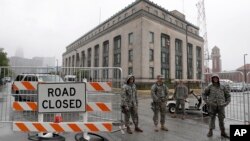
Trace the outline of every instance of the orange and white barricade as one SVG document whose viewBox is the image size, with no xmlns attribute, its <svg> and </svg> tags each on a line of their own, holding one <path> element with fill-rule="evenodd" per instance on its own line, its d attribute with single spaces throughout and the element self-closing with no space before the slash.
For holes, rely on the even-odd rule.
<svg viewBox="0 0 250 141">
<path fill-rule="evenodd" d="M 84 139 L 89 139 L 88 132 L 112 132 L 113 128 L 113 121 L 112 117 L 103 117 L 103 115 L 114 115 L 112 114 L 107 114 L 113 112 L 112 107 L 114 105 L 120 107 L 118 102 L 114 104 L 112 99 L 106 98 L 112 95 L 112 78 L 111 81 L 100 81 L 101 79 L 97 81 L 84 82 L 86 85 L 86 103 L 85 108 L 86 112 L 80 112 L 76 115 L 75 113 L 71 115 L 67 113 L 69 118 L 76 118 L 71 121 L 66 120 L 59 118 L 56 122 L 50 119 L 45 120 L 44 115 L 48 113 L 39 113 L 33 115 L 38 115 L 38 121 L 30 120 L 32 121 L 19 121 L 17 120 L 13 121 L 13 131 L 22 132 L 38 132 L 42 137 L 42 133 L 50 133 L 73 132 L 84 132 Z M 15 99 L 12 104 L 12 111 L 20 113 L 18 114 L 27 113 L 24 111 L 29 111 L 35 113 L 39 111 L 38 109 L 39 105 L 37 99 L 37 94 L 40 84 L 49 84 L 44 82 L 20 81 L 14 81 L 12 84 L 11 89 L 15 96 L 23 98 L 20 101 Z M 24 100 L 23 95 L 33 95 L 36 98 Z M 55 117 L 60 116 L 65 113 L 53 113 L 45 117 L 50 117 L 51 115 Z M 120 114 L 119 107 L 117 112 L 115 121 L 122 121 L 118 118 L 122 117 L 118 114 Z M 120 95 L 116 94 L 117 98 L 112 98 L 119 102 Z M 79 80 L 83 80 L 81 76 Z M 114 73 L 110 71 L 109 74 Z M 28 93 L 22 93 L 26 91 Z M 79 116 L 77 119 L 75 116 Z M 66 82 L 62 84 L 67 84 Z M 117 82 L 121 82 L 120 80 Z M 87 119 L 90 118 L 91 120 Z"/>
</svg>

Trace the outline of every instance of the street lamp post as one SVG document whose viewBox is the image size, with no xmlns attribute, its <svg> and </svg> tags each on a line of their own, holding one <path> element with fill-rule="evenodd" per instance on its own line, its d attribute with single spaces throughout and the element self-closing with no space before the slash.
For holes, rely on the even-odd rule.
<svg viewBox="0 0 250 141">
<path fill-rule="evenodd" d="M 189 26 L 191 25 L 187 23 L 186 26 L 186 45 L 187 55 L 186 59 L 187 58 L 187 82 L 188 80 L 187 84 L 188 88 L 188 93 L 190 89 L 189 86 L 189 80 L 188 79 L 190 79 L 189 74 L 188 61 L 188 26 Z"/>
<path fill-rule="evenodd" d="M 56 73 L 59 74 L 58 71 L 58 59 L 56 59 L 56 66 L 57 64 L 56 69 Z"/>
<path fill-rule="evenodd" d="M 249 54 L 244 54 L 244 79 L 245 83 L 247 83 L 246 70 L 246 63 L 245 59 L 246 55 L 247 55 Z"/>
</svg>

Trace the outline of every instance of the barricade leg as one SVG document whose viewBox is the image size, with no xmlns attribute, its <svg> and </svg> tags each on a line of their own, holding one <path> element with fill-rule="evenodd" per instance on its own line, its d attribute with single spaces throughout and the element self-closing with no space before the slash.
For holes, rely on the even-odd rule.
<svg viewBox="0 0 250 141">
<path fill-rule="evenodd" d="M 88 122 L 88 116 L 87 112 L 83 113 L 82 112 L 83 122 L 86 123 Z M 84 139 L 86 140 L 90 140 L 90 136 L 89 136 L 87 131 L 84 131 L 83 136 Z M 88 103 L 88 95 L 86 92 L 86 103 Z M 87 83 L 87 79 L 83 79 L 83 82 Z"/>
</svg>

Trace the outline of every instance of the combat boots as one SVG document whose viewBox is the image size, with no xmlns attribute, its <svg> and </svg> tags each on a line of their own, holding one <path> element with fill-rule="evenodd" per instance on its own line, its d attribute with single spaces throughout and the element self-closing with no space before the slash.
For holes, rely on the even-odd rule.
<svg viewBox="0 0 250 141">
<path fill-rule="evenodd" d="M 129 126 L 127 128 L 127 132 L 128 134 L 132 134 L 132 132 Z"/>
<path fill-rule="evenodd" d="M 225 138 L 230 138 L 226 133 L 224 128 L 223 130 L 222 128 L 221 132 L 221 136 Z"/>
<path fill-rule="evenodd" d="M 157 132 L 159 131 L 158 126 L 156 124 L 155 127 L 154 131 Z"/>
<path fill-rule="evenodd" d="M 209 129 L 209 132 L 207 133 L 207 137 L 212 137 L 213 136 L 213 132 L 212 129 Z"/>
<path fill-rule="evenodd" d="M 135 131 L 139 132 L 143 132 L 142 128 L 141 130 L 138 126 L 136 128 L 135 126 Z"/>
<path fill-rule="evenodd" d="M 161 127 L 161 130 L 168 131 L 168 127 L 167 129 L 163 124 Z"/>
</svg>

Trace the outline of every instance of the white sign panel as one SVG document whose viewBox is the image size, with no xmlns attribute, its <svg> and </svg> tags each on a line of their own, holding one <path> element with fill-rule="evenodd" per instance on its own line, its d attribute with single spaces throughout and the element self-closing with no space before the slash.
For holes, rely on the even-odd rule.
<svg viewBox="0 0 250 141">
<path fill-rule="evenodd" d="M 86 111 L 85 106 L 86 108 L 86 83 L 45 83 L 43 84 L 38 84 L 38 112 L 45 113 L 70 112 L 84 112 Z"/>
</svg>

